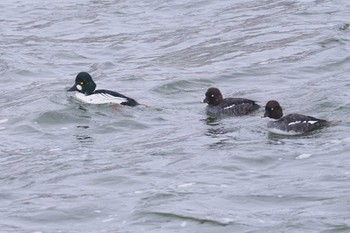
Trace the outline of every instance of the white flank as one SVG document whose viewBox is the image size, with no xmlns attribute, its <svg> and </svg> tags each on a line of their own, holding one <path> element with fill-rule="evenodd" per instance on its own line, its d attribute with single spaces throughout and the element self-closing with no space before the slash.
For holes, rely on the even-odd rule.
<svg viewBox="0 0 350 233">
<path fill-rule="evenodd" d="M 127 101 L 127 99 L 120 97 L 116 97 L 108 94 L 100 93 L 90 95 L 86 96 L 85 94 L 78 92 L 77 91 L 75 95 L 76 99 L 77 99 L 85 103 L 94 104 L 120 104 Z"/>
<path fill-rule="evenodd" d="M 301 121 L 297 121 L 293 122 L 291 122 L 287 125 L 292 125 L 301 123 Z"/>
<path fill-rule="evenodd" d="M 224 108 L 224 110 L 229 109 L 235 107 L 235 104 L 228 106 Z"/>
<path fill-rule="evenodd" d="M 296 135 L 300 135 L 302 134 L 301 132 L 291 131 L 285 131 L 275 128 L 268 128 L 268 131 L 272 133 L 283 135 L 292 136 Z"/>
<path fill-rule="evenodd" d="M 306 123 L 314 124 L 318 122 L 319 121 L 307 121 Z"/>
<path fill-rule="evenodd" d="M 305 124 L 314 124 L 318 122 L 319 121 L 294 121 L 296 122 L 291 122 L 287 125 L 293 125 L 302 123 Z"/>
</svg>

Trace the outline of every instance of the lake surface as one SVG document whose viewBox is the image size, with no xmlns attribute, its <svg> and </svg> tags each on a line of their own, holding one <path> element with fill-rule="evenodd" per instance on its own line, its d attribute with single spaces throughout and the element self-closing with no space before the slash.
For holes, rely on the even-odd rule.
<svg viewBox="0 0 350 233">
<path fill-rule="evenodd" d="M 350 2 L 345 0 L 266 0 L 188 1 L 72 0 L 50 1 L 36 0 L 18 1 L 2 0 L 0 4 L 0 75 L 1 79 L 0 118 L 0 232 L 47 233 L 95 232 L 99 233 L 164 232 L 199 233 L 258 232 L 350 232 L 350 102 L 349 98 L 350 78 Z M 337 125 L 301 137 L 285 137 L 269 134 L 265 128 L 267 119 L 260 119 L 263 109 L 249 116 L 214 119 L 207 118 L 202 102 L 206 89 L 212 86 L 220 87 L 224 95 L 254 99 L 262 106 L 270 99 L 278 99 L 287 114 L 295 112 L 341 122 Z M 65 91 L 73 85 L 75 77 L 80 71 L 90 72 L 99 88 L 113 90 L 134 98 L 144 105 L 138 107 L 94 106 L 81 104 Z"/>
</svg>

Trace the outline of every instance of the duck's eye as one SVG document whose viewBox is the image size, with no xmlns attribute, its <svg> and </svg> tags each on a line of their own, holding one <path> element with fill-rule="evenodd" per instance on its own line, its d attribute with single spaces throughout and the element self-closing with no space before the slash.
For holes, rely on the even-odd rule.
<svg viewBox="0 0 350 233">
<path fill-rule="evenodd" d="M 212 94 L 211 97 L 214 97 L 214 94 Z"/>
<path fill-rule="evenodd" d="M 84 83 L 85 82 L 80 82 L 80 85 L 83 85 Z"/>
</svg>

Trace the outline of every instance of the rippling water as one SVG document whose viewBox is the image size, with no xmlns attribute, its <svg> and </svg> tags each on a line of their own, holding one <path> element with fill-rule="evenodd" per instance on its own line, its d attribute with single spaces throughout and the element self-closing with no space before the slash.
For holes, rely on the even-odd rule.
<svg viewBox="0 0 350 233">
<path fill-rule="evenodd" d="M 350 201 L 349 192 L 350 108 L 349 93 L 350 31 L 349 26 L 350 2 L 343 0 L 181 1 L 77 0 L 46 1 L 40 0 L 16 1 L 4 0 L 0 4 L 0 72 L 2 83 L 0 118 L 0 232 L 11 232 L 224 232 L 350 232 Z M 297 112 L 331 120 L 342 120 L 339 125 L 303 137 L 282 137 L 266 133 L 266 119 L 260 119 L 261 112 L 245 117 L 217 119 L 207 119 L 201 99 L 209 86 L 218 86 L 226 96 L 236 96 L 256 99 L 263 106 L 270 98 L 279 100 L 286 112 Z M 79 71 L 91 72 L 99 88 L 115 90 L 134 98 L 145 105 L 137 108 L 83 105 L 73 100 L 66 92 Z"/>
</svg>

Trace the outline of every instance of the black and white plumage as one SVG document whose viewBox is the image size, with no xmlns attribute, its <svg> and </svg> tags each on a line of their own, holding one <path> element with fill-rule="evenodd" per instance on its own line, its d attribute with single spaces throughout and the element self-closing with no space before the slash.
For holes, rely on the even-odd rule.
<svg viewBox="0 0 350 233">
<path fill-rule="evenodd" d="M 243 98 L 223 98 L 223 97 L 219 89 L 214 87 L 212 87 L 207 90 L 205 100 L 204 98 L 203 102 L 208 104 L 206 107 L 206 113 L 211 116 L 240 116 L 249 114 L 253 112 L 258 109 L 259 109 L 259 105 L 255 103 L 255 101 Z"/>
<path fill-rule="evenodd" d="M 76 76 L 75 83 L 68 91 L 76 91 L 75 95 L 76 99 L 85 103 L 94 104 L 118 104 L 130 106 L 135 106 L 139 104 L 133 99 L 114 91 L 106 90 L 100 89 L 102 90 L 96 90 L 96 85 L 89 73 L 85 72 L 81 72 Z"/>
<path fill-rule="evenodd" d="M 266 103 L 264 117 L 268 117 L 276 120 L 267 122 L 267 129 L 271 132 L 279 134 L 290 135 L 295 135 L 304 134 L 330 125 L 330 122 L 326 120 L 315 118 L 315 117 L 298 114 L 290 114 L 283 117 L 283 112 L 281 107 L 279 103 L 275 100 L 271 100 Z"/>
</svg>

